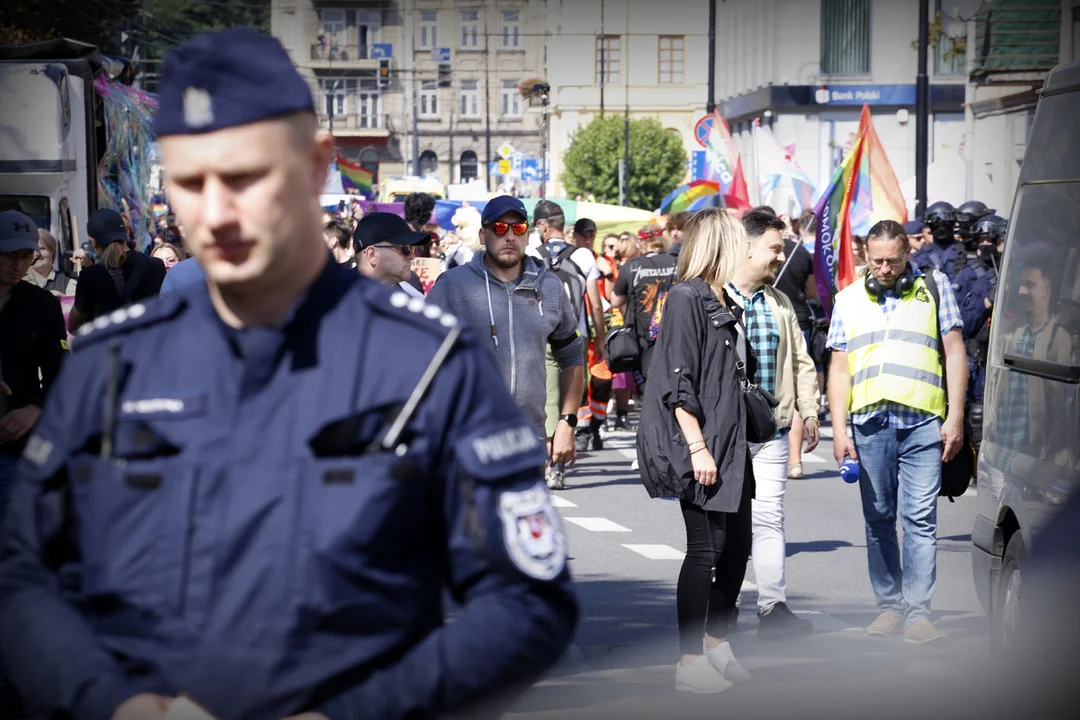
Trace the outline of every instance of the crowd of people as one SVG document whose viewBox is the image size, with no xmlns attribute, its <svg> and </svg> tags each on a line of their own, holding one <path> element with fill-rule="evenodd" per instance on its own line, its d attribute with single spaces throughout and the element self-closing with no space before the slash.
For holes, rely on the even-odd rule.
<svg viewBox="0 0 1080 720">
<path fill-rule="evenodd" d="M 589 217 L 570 225 L 558 201 L 541 200 L 530 214 L 520 199 L 504 195 L 459 211 L 451 233 L 434 223 L 434 198 L 410 195 L 403 215 L 361 211 L 357 202 L 326 213 L 317 203 L 334 139 L 318 129 L 308 87 L 276 40 L 238 30 L 193 39 L 164 64 L 156 123 L 173 210 L 140 249 L 124 214 L 103 208 L 86 223 L 90 242 L 69 265 L 57 256 L 56 242 L 20 212 L 0 213 L 0 499 L 10 507 L 0 538 L 0 650 L 27 705 L 83 717 L 142 718 L 163 715 L 179 693 L 215 717 L 399 717 L 441 714 L 506 699 L 557 661 L 578 623 L 562 530 L 550 494 L 566 489 L 578 454 L 600 451 L 609 432 L 636 430 L 636 469 L 648 494 L 680 501 L 687 548 L 674 599 L 680 647 L 674 687 L 696 693 L 719 692 L 750 678 L 730 646 L 743 580 L 752 555 L 761 638 L 784 639 L 810 634 L 813 624 L 787 607 L 784 492 L 831 416 L 836 464 L 857 463 L 870 578 L 879 615 L 866 632 L 930 644 L 945 637 L 929 620 L 936 570 L 936 505 L 944 462 L 959 453 L 976 408 L 1005 222 L 986 207 L 932 205 L 918 223 L 877 222 L 855 245 L 859 279 L 837 295 L 831 318 L 815 302 L 812 213 L 791 219 L 763 205 L 740 216 L 721 208 L 675 215 L 632 234 L 603 234 Z M 209 118 L 186 111 L 192 89 L 205 87 L 216 110 Z M 613 373 L 608 340 L 627 331 L 632 340 Z M 463 606 L 454 623 L 444 622 L 443 591 Z M 1023 330 L 1014 343 L 1040 343 L 1040 330 Z M 74 296 L 66 329 L 58 296 Z M 79 337 L 67 361 L 67 328 Z"/>
</svg>

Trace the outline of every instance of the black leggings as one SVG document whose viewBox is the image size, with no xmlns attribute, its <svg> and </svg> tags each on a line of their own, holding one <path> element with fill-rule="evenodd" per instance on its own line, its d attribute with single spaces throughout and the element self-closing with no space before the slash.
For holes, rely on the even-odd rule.
<svg viewBox="0 0 1080 720">
<path fill-rule="evenodd" d="M 744 578 L 752 541 L 751 502 L 752 492 L 746 487 L 737 513 L 708 512 L 683 500 L 681 504 L 687 535 L 687 550 L 679 577 L 677 589 L 677 611 L 681 653 L 685 655 L 701 655 L 704 634 L 723 639 L 732 628 L 735 606 Z M 715 566 L 715 580 L 711 576 Z"/>
</svg>

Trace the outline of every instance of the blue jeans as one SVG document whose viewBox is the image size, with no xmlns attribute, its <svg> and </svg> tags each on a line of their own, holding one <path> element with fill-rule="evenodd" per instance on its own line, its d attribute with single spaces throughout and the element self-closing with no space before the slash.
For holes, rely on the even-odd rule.
<svg viewBox="0 0 1080 720">
<path fill-rule="evenodd" d="M 859 484 L 866 529 L 869 574 L 879 611 L 891 610 L 904 617 L 906 628 L 918 620 L 928 618 L 936 579 L 937 527 L 937 503 L 941 480 L 942 441 L 940 436 L 941 420 L 936 418 L 912 429 L 894 429 L 875 418 L 862 425 L 854 425 L 853 437 L 862 471 Z M 896 521 L 898 510 L 904 530 L 902 567 L 897 537 Z"/>
</svg>

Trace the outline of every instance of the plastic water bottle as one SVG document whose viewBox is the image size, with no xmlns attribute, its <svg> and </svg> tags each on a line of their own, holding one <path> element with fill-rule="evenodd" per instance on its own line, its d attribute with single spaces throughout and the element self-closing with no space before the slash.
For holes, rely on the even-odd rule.
<svg viewBox="0 0 1080 720">
<path fill-rule="evenodd" d="M 839 469 L 841 478 L 847 483 L 852 484 L 858 481 L 861 473 L 861 469 L 859 463 L 850 457 L 846 457 Z"/>
</svg>

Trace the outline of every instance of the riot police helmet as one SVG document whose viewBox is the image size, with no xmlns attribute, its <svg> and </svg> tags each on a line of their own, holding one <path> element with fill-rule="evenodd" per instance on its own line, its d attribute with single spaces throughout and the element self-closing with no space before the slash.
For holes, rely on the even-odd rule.
<svg viewBox="0 0 1080 720">
<path fill-rule="evenodd" d="M 989 208 L 984 202 L 973 200 L 964 203 L 955 210 L 955 221 L 962 225 L 971 225 L 981 218 L 994 214 L 997 210 Z"/>
<path fill-rule="evenodd" d="M 956 209 L 949 203 L 944 201 L 940 201 L 932 204 L 927 208 L 924 214 L 924 223 L 928 226 L 933 227 L 936 225 L 950 225 L 955 222 Z"/>
<path fill-rule="evenodd" d="M 979 239 L 983 237 L 989 237 L 995 242 L 1005 239 L 1007 225 L 1007 221 L 1003 218 L 994 214 L 989 214 L 975 221 L 972 227 L 971 232 L 972 237 Z"/>
</svg>

